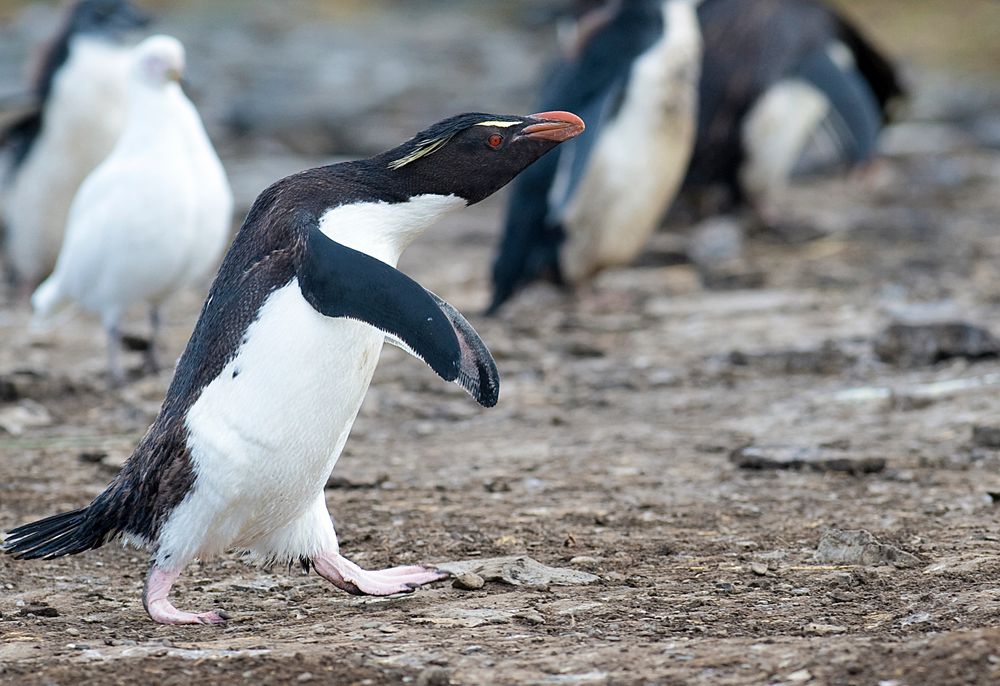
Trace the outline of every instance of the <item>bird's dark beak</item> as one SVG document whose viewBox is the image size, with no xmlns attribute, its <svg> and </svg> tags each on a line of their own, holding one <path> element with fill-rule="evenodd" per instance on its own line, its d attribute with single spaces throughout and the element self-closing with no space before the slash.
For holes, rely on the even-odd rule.
<svg viewBox="0 0 1000 686">
<path fill-rule="evenodd" d="M 538 123 L 528 125 L 520 131 L 517 137 L 561 142 L 574 138 L 583 132 L 585 128 L 585 124 L 581 118 L 574 114 L 562 111 L 553 111 L 530 115 L 529 119 L 538 120 Z"/>
</svg>

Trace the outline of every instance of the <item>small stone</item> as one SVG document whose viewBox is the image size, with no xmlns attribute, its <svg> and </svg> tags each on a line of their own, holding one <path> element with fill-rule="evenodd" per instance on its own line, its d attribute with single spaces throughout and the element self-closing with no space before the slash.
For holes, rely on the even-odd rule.
<svg viewBox="0 0 1000 686">
<path fill-rule="evenodd" d="M 379 631 L 386 634 L 391 634 L 396 633 L 400 631 L 399 627 L 392 625 L 387 624 L 379 626 Z"/>
<path fill-rule="evenodd" d="M 484 587 L 485 581 L 481 576 L 473 572 L 466 572 L 457 576 L 454 580 L 452 586 L 457 589 L 464 590 L 478 590 Z"/>
<path fill-rule="evenodd" d="M 71 627 L 66 630 L 66 633 L 72 636 L 78 636 L 80 635 L 80 631 L 78 629 L 74 628 Z"/>
<path fill-rule="evenodd" d="M 569 562 L 571 565 L 583 567 L 590 569 L 594 569 L 599 565 L 599 561 L 596 557 L 588 556 L 576 556 L 571 558 Z"/>
<path fill-rule="evenodd" d="M 900 626 L 905 627 L 928 622 L 932 620 L 932 614 L 922 611 L 913 614 L 905 618 L 900 621 Z"/>
<path fill-rule="evenodd" d="M 806 668 L 792 673 L 785 677 L 785 681 L 792 683 L 805 683 L 813 679 L 812 674 Z"/>
<path fill-rule="evenodd" d="M 750 568 L 753 574 L 760 576 L 767 576 L 769 572 L 768 566 L 763 563 L 756 562 L 751 564 Z"/>
<path fill-rule="evenodd" d="M 311 673 L 307 672 L 303 672 L 296 677 L 296 681 L 300 683 L 305 683 L 313 680 L 315 676 Z"/>
</svg>

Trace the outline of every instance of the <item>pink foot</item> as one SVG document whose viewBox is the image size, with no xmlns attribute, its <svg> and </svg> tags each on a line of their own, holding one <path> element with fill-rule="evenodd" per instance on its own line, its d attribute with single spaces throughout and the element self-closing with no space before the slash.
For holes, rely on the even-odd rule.
<svg viewBox="0 0 1000 686">
<path fill-rule="evenodd" d="M 157 623 L 170 625 L 187 624 L 224 624 L 228 617 L 220 611 L 213 611 L 201 613 L 193 613 L 181 611 L 174 607 L 167 598 L 170 589 L 173 583 L 179 575 L 179 571 L 168 571 L 160 569 L 154 565 L 151 569 L 146 583 L 143 595 L 143 605 L 151 619 Z"/>
<path fill-rule="evenodd" d="M 420 565 L 396 567 L 372 571 L 365 570 L 337 553 L 324 553 L 315 557 L 312 562 L 318 574 L 339 588 L 355 595 L 374 595 L 381 596 L 411 592 L 421 585 L 448 578 L 450 573 Z"/>
</svg>

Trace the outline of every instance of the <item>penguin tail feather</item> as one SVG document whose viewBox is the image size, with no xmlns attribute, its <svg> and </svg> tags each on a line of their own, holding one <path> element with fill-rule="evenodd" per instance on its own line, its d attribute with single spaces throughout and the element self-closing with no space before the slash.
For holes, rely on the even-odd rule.
<svg viewBox="0 0 1000 686">
<path fill-rule="evenodd" d="M 0 551 L 13 556 L 16 559 L 49 559 L 79 553 L 99 547 L 118 534 L 117 527 L 103 516 L 102 508 L 95 503 L 87 507 L 53 516 L 15 528 L 8 533 L 0 546 Z"/>
</svg>

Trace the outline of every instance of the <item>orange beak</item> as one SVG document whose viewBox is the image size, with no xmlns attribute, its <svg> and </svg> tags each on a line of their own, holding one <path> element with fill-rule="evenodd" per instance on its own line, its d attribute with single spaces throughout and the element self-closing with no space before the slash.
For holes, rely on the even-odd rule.
<svg viewBox="0 0 1000 686">
<path fill-rule="evenodd" d="M 585 130 L 585 122 L 577 115 L 563 111 L 553 111 L 530 115 L 531 119 L 542 120 L 538 123 L 532 124 L 522 129 L 518 136 L 542 140 L 548 140 L 558 142 L 563 142 L 577 136 Z"/>
</svg>

